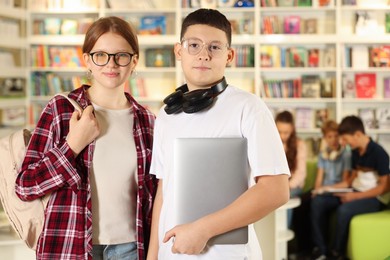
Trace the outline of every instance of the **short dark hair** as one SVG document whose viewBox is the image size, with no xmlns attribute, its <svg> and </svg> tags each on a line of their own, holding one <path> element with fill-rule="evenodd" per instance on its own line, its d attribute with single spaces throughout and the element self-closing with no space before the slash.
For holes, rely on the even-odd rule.
<svg viewBox="0 0 390 260">
<path fill-rule="evenodd" d="M 202 25 L 207 25 L 221 30 L 225 32 L 228 41 L 228 45 L 231 46 L 232 32 L 231 25 L 228 19 L 223 14 L 218 11 L 213 9 L 209 9 L 201 8 L 189 14 L 183 21 L 181 29 L 180 40 L 182 40 L 189 26 L 201 24 Z"/>
<path fill-rule="evenodd" d="M 339 125 L 338 132 L 340 135 L 349 134 L 353 134 L 359 131 L 365 134 L 365 132 L 364 125 L 362 121 L 359 117 L 352 115 L 350 116 L 348 116 L 344 117 Z"/>
</svg>

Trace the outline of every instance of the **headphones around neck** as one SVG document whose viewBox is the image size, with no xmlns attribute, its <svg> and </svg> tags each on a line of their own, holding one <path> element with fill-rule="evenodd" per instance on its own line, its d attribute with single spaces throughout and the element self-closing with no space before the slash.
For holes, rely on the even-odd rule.
<svg viewBox="0 0 390 260">
<path fill-rule="evenodd" d="M 167 96 L 163 101 L 166 105 L 164 109 L 167 114 L 172 114 L 181 112 L 190 113 L 195 113 L 200 111 L 212 105 L 215 98 L 216 97 L 225 90 L 228 85 L 224 76 L 223 79 L 218 83 L 210 88 L 204 89 L 200 89 L 189 92 L 187 84 L 185 84 L 176 89 L 173 93 Z"/>
</svg>

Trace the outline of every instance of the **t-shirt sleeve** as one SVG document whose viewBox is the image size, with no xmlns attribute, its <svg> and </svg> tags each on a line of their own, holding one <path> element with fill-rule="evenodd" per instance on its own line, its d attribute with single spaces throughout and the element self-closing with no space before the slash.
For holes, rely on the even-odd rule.
<svg viewBox="0 0 390 260">
<path fill-rule="evenodd" d="M 256 100 L 256 104 L 249 105 L 243 110 L 242 125 L 242 130 L 243 136 L 247 138 L 248 142 L 248 156 L 249 162 L 253 176 L 267 175 L 290 174 L 285 153 L 283 147 L 273 116 L 262 100 Z"/>
</svg>

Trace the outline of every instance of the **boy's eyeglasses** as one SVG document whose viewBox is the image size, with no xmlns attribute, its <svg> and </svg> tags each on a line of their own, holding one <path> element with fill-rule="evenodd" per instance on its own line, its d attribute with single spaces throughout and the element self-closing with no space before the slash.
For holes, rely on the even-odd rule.
<svg viewBox="0 0 390 260">
<path fill-rule="evenodd" d="M 127 66 L 131 61 L 132 58 L 135 54 L 130 53 L 126 52 L 119 52 L 114 54 L 110 54 L 106 52 L 100 51 L 97 52 L 89 53 L 95 65 L 100 66 L 104 66 L 109 63 L 111 56 L 114 57 L 114 61 L 116 65 L 123 67 Z"/>
<path fill-rule="evenodd" d="M 210 55 L 211 56 L 217 58 L 222 56 L 224 52 L 229 46 L 227 43 L 225 44 L 222 43 L 217 41 L 208 43 L 204 43 L 202 40 L 195 38 L 191 38 L 187 39 L 182 39 L 181 44 L 185 50 L 186 48 L 188 52 L 191 55 L 196 55 L 200 53 L 203 50 L 204 46 L 207 46 L 207 50 Z"/>
</svg>

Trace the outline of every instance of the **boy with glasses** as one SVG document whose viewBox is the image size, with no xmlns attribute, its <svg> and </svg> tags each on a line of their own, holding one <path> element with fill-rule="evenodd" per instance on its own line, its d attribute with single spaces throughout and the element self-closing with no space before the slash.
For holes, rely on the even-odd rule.
<svg viewBox="0 0 390 260">
<path fill-rule="evenodd" d="M 147 259 L 152 260 L 201 259 L 246 260 L 261 260 L 261 250 L 252 224 L 285 203 L 289 197 L 289 189 L 288 184 L 289 170 L 283 148 L 272 114 L 260 98 L 228 84 L 224 76 L 226 66 L 233 61 L 235 52 L 231 47 L 231 25 L 224 15 L 215 10 L 199 9 L 189 14 L 183 21 L 180 42 L 174 45 L 175 58 L 181 62 L 186 83 L 165 99 L 166 106 L 161 110 L 156 122 L 151 171 L 160 180 L 153 210 L 151 239 Z M 174 219 L 173 168 L 173 146 L 175 138 L 185 138 L 198 137 L 202 138 L 215 137 L 242 137 L 248 140 L 248 160 L 251 172 L 251 187 L 227 207 L 190 223 L 178 225 Z M 224 245 L 207 245 L 208 241 L 214 236 L 249 225 L 249 240 L 247 244 Z M 221 179 L 221 186 L 225 181 Z"/>
</svg>

